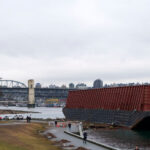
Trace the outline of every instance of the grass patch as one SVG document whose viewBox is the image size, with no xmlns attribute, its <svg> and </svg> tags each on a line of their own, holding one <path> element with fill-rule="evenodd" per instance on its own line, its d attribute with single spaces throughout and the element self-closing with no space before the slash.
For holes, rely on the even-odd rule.
<svg viewBox="0 0 150 150">
<path fill-rule="evenodd" d="M 39 134 L 39 131 L 43 131 L 44 130 L 46 125 L 38 123 L 31 123 L 31 124 L 13 125 L 4 126 L 0 126 L 0 150 L 60 150 L 62 149 L 53 145 L 53 142 L 49 141 L 48 139 L 43 137 L 43 136 Z"/>
</svg>

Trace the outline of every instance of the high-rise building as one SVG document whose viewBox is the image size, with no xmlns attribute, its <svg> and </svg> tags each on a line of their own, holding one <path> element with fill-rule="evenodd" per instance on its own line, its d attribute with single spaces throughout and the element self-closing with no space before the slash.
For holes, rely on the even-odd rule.
<svg viewBox="0 0 150 150">
<path fill-rule="evenodd" d="M 41 88 L 41 84 L 40 83 L 36 83 L 35 89 L 36 88 Z"/>
<path fill-rule="evenodd" d="M 62 89 L 66 89 L 67 88 L 66 85 L 62 85 L 61 87 Z"/>
<path fill-rule="evenodd" d="M 53 84 L 49 85 L 49 88 L 56 89 L 54 88 L 59 88 L 59 87 Z"/>
<path fill-rule="evenodd" d="M 95 80 L 93 84 L 93 88 L 102 88 L 103 86 L 103 81 L 99 79 Z"/>
<path fill-rule="evenodd" d="M 89 88 L 85 85 L 87 84 L 82 83 L 78 83 L 76 86 L 77 89 L 86 89 Z"/>
<path fill-rule="evenodd" d="M 70 83 L 69 85 L 69 89 L 74 89 L 74 87 L 75 87 L 73 83 Z"/>
</svg>

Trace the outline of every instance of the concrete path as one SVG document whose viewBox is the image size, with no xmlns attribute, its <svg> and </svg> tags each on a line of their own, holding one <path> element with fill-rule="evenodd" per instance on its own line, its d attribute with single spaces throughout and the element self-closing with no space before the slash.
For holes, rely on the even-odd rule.
<svg viewBox="0 0 150 150">
<path fill-rule="evenodd" d="M 66 128 L 62 128 L 52 127 L 54 128 L 50 128 L 47 132 L 49 132 L 55 135 L 57 138 L 56 140 L 66 139 L 66 140 L 70 141 L 70 144 L 75 146 L 76 148 L 78 147 L 82 147 L 86 148 L 90 150 L 109 150 L 102 147 L 98 146 L 94 144 L 92 144 L 88 142 L 85 144 L 84 145 L 82 140 L 77 138 L 64 133 L 65 130 L 69 130 Z"/>
</svg>

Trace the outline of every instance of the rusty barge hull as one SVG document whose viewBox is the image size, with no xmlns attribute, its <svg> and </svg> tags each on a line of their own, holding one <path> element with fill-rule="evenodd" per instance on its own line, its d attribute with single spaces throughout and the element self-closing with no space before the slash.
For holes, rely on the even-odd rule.
<svg viewBox="0 0 150 150">
<path fill-rule="evenodd" d="M 149 127 L 150 129 L 150 86 L 134 86 L 128 87 L 130 86 L 126 87 L 107 88 L 99 89 L 82 90 L 78 91 L 70 91 L 68 97 L 67 101 L 66 106 L 63 110 L 66 119 L 83 121 L 95 123 L 117 124 L 117 125 L 126 127 L 130 128 L 139 127 L 145 128 L 145 129 Z"/>
</svg>

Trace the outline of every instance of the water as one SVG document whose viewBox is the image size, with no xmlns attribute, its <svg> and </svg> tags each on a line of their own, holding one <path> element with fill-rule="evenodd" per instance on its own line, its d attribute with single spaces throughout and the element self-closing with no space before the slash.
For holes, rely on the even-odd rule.
<svg viewBox="0 0 150 150">
<path fill-rule="evenodd" d="M 98 129 L 96 130 L 88 130 L 88 134 L 90 139 L 93 139 L 97 141 L 98 142 L 104 143 L 111 146 L 118 148 L 122 150 L 133 150 L 137 144 L 140 148 L 140 150 L 150 150 L 150 131 L 135 131 L 123 129 L 112 130 L 108 129 Z"/>
<path fill-rule="evenodd" d="M 39 112 L 37 113 L 31 113 L 19 114 L 22 115 L 25 119 L 26 117 L 26 116 L 30 114 L 32 118 L 39 119 L 52 119 L 61 118 L 65 118 L 62 111 L 62 108 L 45 107 L 37 107 L 33 108 L 21 107 L 6 107 L 0 106 L 0 109 L 4 109 L 7 110 L 5 109 L 14 110 L 28 111 L 33 112 Z M 6 115 L 10 117 L 8 118 L 12 118 L 16 115 L 14 114 L 8 114 Z M 7 116 L 5 115 L 0 115 L 2 117 Z"/>
</svg>

